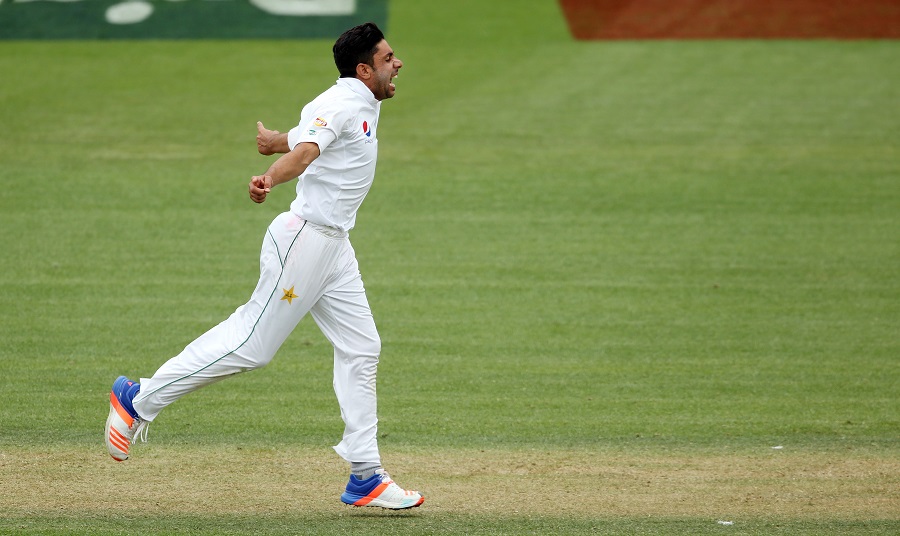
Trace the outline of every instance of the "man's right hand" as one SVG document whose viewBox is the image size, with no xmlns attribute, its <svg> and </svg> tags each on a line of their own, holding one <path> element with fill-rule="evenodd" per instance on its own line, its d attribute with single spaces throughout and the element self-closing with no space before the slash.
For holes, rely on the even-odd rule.
<svg viewBox="0 0 900 536">
<path fill-rule="evenodd" d="M 261 203 L 265 201 L 267 195 L 271 190 L 273 183 L 272 177 L 268 175 L 264 175 L 262 176 L 253 176 L 249 184 L 249 195 L 252 200 L 257 203 Z"/>
</svg>

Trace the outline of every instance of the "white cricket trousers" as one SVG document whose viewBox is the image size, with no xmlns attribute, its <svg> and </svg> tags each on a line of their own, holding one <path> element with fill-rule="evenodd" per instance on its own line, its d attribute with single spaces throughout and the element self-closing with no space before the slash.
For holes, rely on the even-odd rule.
<svg viewBox="0 0 900 536">
<path fill-rule="evenodd" d="M 261 250 L 259 282 L 250 299 L 227 319 L 193 341 L 179 354 L 162 365 L 152 378 L 142 378 L 140 391 L 133 401 L 134 408 L 143 419 L 152 421 L 162 409 L 187 394 L 231 375 L 265 366 L 308 311 L 334 348 L 334 368 L 333 385 L 345 425 L 343 440 L 333 449 L 347 461 L 381 463 L 377 445 L 376 374 L 381 344 L 366 296 L 357 261 L 347 233 L 305 221 L 288 211 L 276 217 L 266 232 Z"/>
</svg>

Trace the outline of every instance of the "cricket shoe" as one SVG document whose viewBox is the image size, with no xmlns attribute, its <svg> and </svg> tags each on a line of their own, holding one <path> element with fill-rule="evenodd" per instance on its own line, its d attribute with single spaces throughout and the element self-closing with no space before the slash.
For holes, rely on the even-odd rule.
<svg viewBox="0 0 900 536">
<path fill-rule="evenodd" d="M 121 376 L 115 380 L 110 393 L 110 411 L 106 422 L 105 433 L 105 441 L 110 455 L 117 461 L 123 461 L 129 458 L 129 448 L 135 441 L 138 436 L 145 443 L 149 422 L 142 419 L 133 408 L 132 401 L 141 386 L 124 376 Z"/>
<path fill-rule="evenodd" d="M 416 507 L 422 504 L 425 499 L 419 492 L 405 490 L 398 486 L 383 469 L 378 469 L 372 477 L 362 480 L 352 474 L 344 492 L 341 496 L 341 501 L 352 506 L 366 506 L 397 510 Z"/>
</svg>

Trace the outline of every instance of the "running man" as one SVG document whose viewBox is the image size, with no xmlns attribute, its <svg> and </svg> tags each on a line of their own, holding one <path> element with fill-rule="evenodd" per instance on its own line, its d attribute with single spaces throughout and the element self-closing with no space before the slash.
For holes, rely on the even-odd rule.
<svg viewBox="0 0 900 536">
<path fill-rule="evenodd" d="M 309 313 L 334 348 L 333 385 L 345 425 L 342 441 L 333 449 L 350 464 L 351 476 L 340 500 L 350 505 L 403 509 L 419 506 L 425 500 L 418 492 L 401 489 L 383 469 L 377 443 L 376 374 L 381 345 L 348 233 L 353 228 L 358 210 L 372 184 L 376 167 L 378 122 L 381 102 L 394 96 L 396 89 L 392 80 L 403 65 L 375 24 L 367 23 L 348 30 L 337 39 L 332 50 L 340 76 L 335 84 L 302 108 L 299 124 L 287 133 L 270 130 L 258 123 L 257 147 L 263 155 L 283 153 L 262 175 L 253 176 L 249 184 L 249 198 L 262 204 L 273 187 L 299 177 L 291 209 L 276 217 L 263 236 L 260 279 L 250 299 L 227 319 L 189 344 L 181 353 L 163 364 L 151 378 L 142 378 L 139 384 L 122 375 L 113 383 L 105 435 L 108 451 L 117 462 L 129 458 L 129 448 L 139 436 L 145 442 L 147 426 L 165 407 L 193 391 L 234 374 L 256 369 L 266 365 L 302 318 Z"/>
</svg>

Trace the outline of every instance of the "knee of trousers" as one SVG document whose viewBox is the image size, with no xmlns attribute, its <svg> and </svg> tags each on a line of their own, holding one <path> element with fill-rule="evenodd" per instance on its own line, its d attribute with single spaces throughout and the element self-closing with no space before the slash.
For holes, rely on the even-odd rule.
<svg viewBox="0 0 900 536">
<path fill-rule="evenodd" d="M 375 335 L 374 337 L 361 338 L 355 341 L 351 344 L 346 342 L 335 345 L 335 352 L 336 356 L 349 360 L 354 359 L 362 359 L 376 363 L 378 362 L 381 350 L 381 341 L 379 336 Z"/>
<path fill-rule="evenodd" d="M 359 355 L 374 359 L 377 363 L 378 358 L 381 354 L 381 337 L 376 335 L 365 340 L 366 341 L 358 346 L 356 353 Z"/>
<path fill-rule="evenodd" d="M 248 371 L 264 367 L 270 363 L 274 357 L 275 352 L 265 348 L 255 348 L 254 345 L 247 345 L 236 350 L 232 353 L 235 363 L 238 366 L 244 371 Z"/>
<path fill-rule="evenodd" d="M 377 362 L 381 352 L 381 341 L 380 337 L 376 335 L 376 336 L 367 342 L 362 348 L 360 354 L 369 357 L 373 358 Z"/>
</svg>

